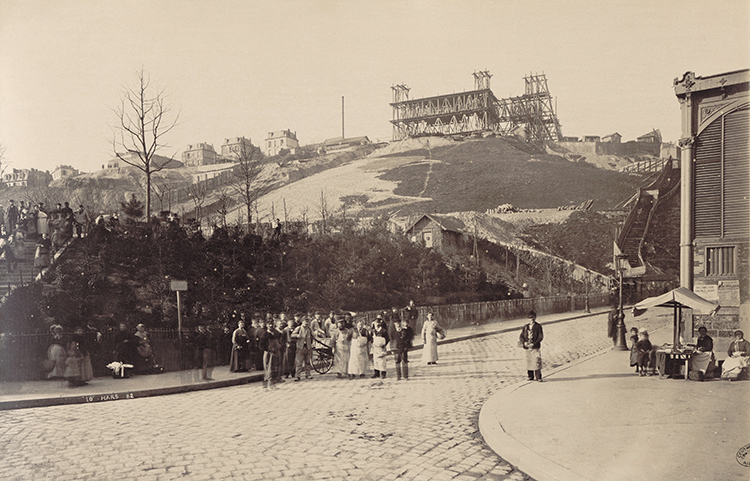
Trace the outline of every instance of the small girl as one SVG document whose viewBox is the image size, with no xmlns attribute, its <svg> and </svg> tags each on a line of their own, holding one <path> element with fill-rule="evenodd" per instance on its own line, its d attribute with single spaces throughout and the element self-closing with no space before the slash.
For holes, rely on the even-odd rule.
<svg viewBox="0 0 750 481">
<path fill-rule="evenodd" d="M 638 352 L 636 348 L 636 345 L 639 339 L 638 332 L 639 334 L 638 327 L 632 327 L 630 331 L 631 331 L 630 339 L 631 343 L 630 364 L 631 367 L 635 366 L 636 370 L 634 371 L 637 373 L 639 372 L 638 363 Z"/>
<path fill-rule="evenodd" d="M 646 376 L 646 369 L 650 363 L 650 359 L 652 346 L 650 342 L 648 333 L 644 330 L 639 333 L 639 339 L 635 346 L 637 353 L 639 373 L 640 376 Z"/>
</svg>

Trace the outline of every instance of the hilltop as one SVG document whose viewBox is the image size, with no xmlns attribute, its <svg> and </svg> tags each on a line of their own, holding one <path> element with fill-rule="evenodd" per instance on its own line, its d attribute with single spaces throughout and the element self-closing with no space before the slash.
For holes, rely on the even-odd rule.
<svg viewBox="0 0 750 481">
<path fill-rule="evenodd" d="M 437 136 L 392 143 L 367 155 L 280 187 L 261 199 L 260 211 L 270 212 L 271 206 L 278 213 L 278 206 L 286 204 L 290 219 L 299 219 L 304 211 L 308 220 L 320 219 L 321 195 L 325 200 L 325 206 L 332 212 L 347 210 L 345 215 L 366 216 L 383 214 L 405 216 L 423 213 L 447 213 L 465 211 L 485 212 L 507 202 L 520 209 L 567 209 L 591 200 L 594 211 L 612 209 L 627 200 L 640 185 L 641 177 L 600 168 L 584 162 L 572 162 L 557 154 L 548 154 L 544 148 L 507 138 L 494 137 L 456 141 Z"/>
</svg>

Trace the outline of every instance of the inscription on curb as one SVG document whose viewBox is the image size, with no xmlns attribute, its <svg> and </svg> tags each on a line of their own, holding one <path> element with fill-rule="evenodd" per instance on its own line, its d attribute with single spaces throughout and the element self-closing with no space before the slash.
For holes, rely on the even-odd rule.
<svg viewBox="0 0 750 481">
<path fill-rule="evenodd" d="M 87 396 L 82 396 L 86 403 L 96 402 L 117 400 L 124 399 L 135 399 L 134 393 L 129 392 L 127 393 L 117 393 L 97 395 Z"/>
</svg>

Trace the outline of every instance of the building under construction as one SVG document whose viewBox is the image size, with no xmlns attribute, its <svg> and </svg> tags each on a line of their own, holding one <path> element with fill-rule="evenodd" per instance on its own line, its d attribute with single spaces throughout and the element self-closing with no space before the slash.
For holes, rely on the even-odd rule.
<svg viewBox="0 0 750 481">
<path fill-rule="evenodd" d="M 393 140 L 428 135 L 452 135 L 491 131 L 503 135 L 519 133 L 531 141 L 550 140 L 557 141 L 562 138 L 561 128 L 552 104 L 552 98 L 548 90 L 546 74 L 525 76 L 525 93 L 521 96 L 502 99 L 497 99 L 490 88 L 491 74 L 487 71 L 474 72 L 474 89 L 470 91 L 417 99 L 409 99 L 409 88 L 405 84 L 392 86 L 393 98 L 391 105 L 393 109 Z"/>
</svg>

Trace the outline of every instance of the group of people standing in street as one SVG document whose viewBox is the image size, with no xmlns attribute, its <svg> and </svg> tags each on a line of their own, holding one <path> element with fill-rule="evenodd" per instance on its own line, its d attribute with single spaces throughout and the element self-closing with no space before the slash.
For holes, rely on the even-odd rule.
<svg viewBox="0 0 750 481">
<path fill-rule="evenodd" d="M 395 359 L 396 379 L 408 379 L 408 350 L 412 347 L 415 333 L 411 323 L 415 323 L 418 316 L 418 310 L 412 300 L 403 311 L 394 306 L 390 312 L 378 315 L 370 325 L 349 313 L 337 315 L 333 311 L 325 319 L 319 310 L 309 316 L 299 313 L 288 319 L 283 313 L 275 317 L 270 313 L 263 319 L 257 314 L 248 322 L 244 314 L 240 314 L 238 325 L 231 336 L 230 372 L 243 372 L 251 369 L 264 370 L 264 387 L 270 388 L 290 377 L 297 381 L 311 378 L 313 347 L 328 350 L 333 358 L 332 372 L 336 373 L 338 378 L 355 379 L 365 377 L 372 361 L 373 374 L 371 378 L 386 378 L 387 369 L 387 357 L 390 349 Z M 433 313 L 429 313 L 423 325 L 422 333 L 426 348 L 423 359 L 426 364 L 435 364 L 437 360 L 437 339 L 445 337 L 445 330 L 435 321 Z"/>
<path fill-rule="evenodd" d="M 299 313 L 288 319 L 284 313 L 274 316 L 269 313 L 263 318 L 257 313 L 248 321 L 243 313 L 238 313 L 237 329 L 232 330 L 226 325 L 221 333 L 214 333 L 204 325 L 198 326 L 193 333 L 184 335 L 180 347 L 188 350 L 187 361 L 194 369 L 202 371 L 202 379 L 210 381 L 213 366 L 229 363 L 229 372 L 264 371 L 264 387 L 271 388 L 289 378 L 298 381 L 311 378 L 313 349 L 328 351 L 333 360 L 332 371 L 338 378 L 352 380 L 366 377 L 371 366 L 373 379 L 385 379 L 389 370 L 388 355 L 393 355 L 396 380 L 409 380 L 409 350 L 413 347 L 415 332 L 409 320 L 410 310 L 395 308 L 378 316 L 370 324 L 350 313 L 338 314 L 331 312 L 325 319 L 320 311 L 307 315 Z M 91 358 L 92 344 L 82 329 L 77 329 L 74 336 L 63 341 L 61 325 L 52 326 L 53 339 L 47 355 L 47 378 L 67 378 L 71 387 L 84 384 L 93 377 Z M 142 323 L 132 332 L 123 321 L 113 336 L 113 363 L 123 367 L 112 375 L 119 378 L 128 376 L 131 371 L 143 374 L 163 372 L 163 368 L 158 364 L 149 334 Z M 542 381 L 541 343 L 543 339 L 542 326 L 536 322 L 536 314 L 532 310 L 528 315 L 529 322 L 521 329 L 518 345 L 525 350 L 528 380 Z M 428 366 L 438 364 L 438 341 L 446 337 L 446 330 L 440 326 L 432 312 L 428 312 L 421 328 L 422 351 L 421 363 Z M 101 341 L 102 333 L 93 332 L 96 341 Z"/>
</svg>

